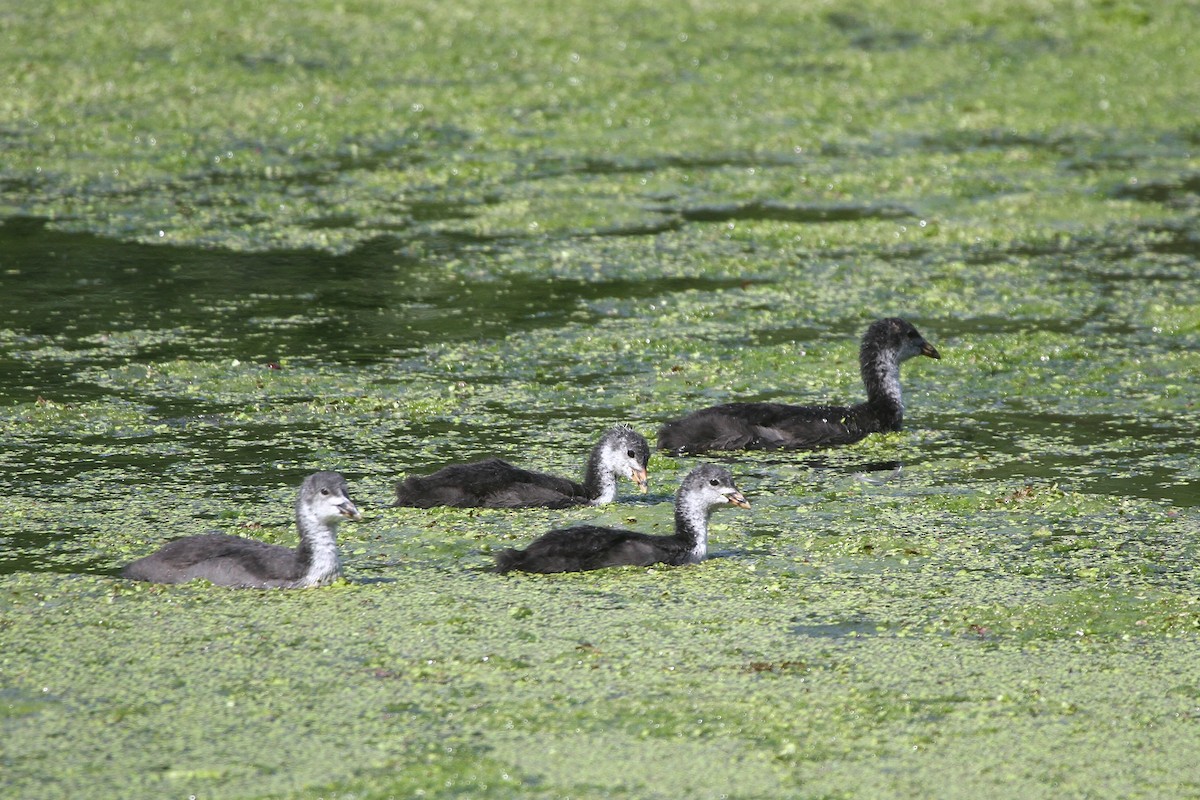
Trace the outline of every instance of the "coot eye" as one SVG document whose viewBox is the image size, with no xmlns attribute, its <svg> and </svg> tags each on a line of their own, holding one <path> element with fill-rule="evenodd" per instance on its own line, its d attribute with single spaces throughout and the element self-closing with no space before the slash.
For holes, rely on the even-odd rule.
<svg viewBox="0 0 1200 800">
<path fill-rule="evenodd" d="M 717 479 L 710 479 L 710 485 L 714 486 L 718 486 L 721 482 Z"/>
<path fill-rule="evenodd" d="M 632 448 L 627 451 L 627 456 L 630 458 L 635 458 L 636 456 L 635 452 Z"/>
<path fill-rule="evenodd" d="M 322 488 L 320 493 L 324 496 L 329 496 L 330 492 L 328 488 Z"/>
</svg>

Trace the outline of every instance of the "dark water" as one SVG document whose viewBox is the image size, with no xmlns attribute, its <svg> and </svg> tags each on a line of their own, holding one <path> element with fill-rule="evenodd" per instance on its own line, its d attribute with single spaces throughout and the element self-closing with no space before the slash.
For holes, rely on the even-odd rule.
<svg viewBox="0 0 1200 800">
<path fill-rule="evenodd" d="M 524 330 L 561 325 L 568 315 L 578 315 L 583 303 L 611 298 L 627 299 L 695 288 L 719 288 L 736 282 L 678 278 L 638 281 L 504 278 L 461 281 L 441 265 L 451 254 L 486 261 L 488 253 L 468 244 L 438 243 L 438 258 L 416 259 L 394 240 L 378 240 L 341 257 L 307 250 L 249 254 L 120 243 L 85 234 L 55 233 L 32 219 L 0 224 L 1 326 L 17 336 L 0 360 L 0 403 L 29 402 L 41 395 L 67 401 L 96 397 L 96 389 L 77 382 L 59 364 L 35 358 L 13 358 L 12 351 L 46 343 L 79 355 L 81 363 L 223 358 L 268 362 L 283 358 L 371 365 L 414 353 L 433 343 L 493 338 Z M 161 333 L 161 343 L 139 344 L 136 352 L 114 359 L 99 352 L 96 339 L 132 331 Z"/>
<path fill-rule="evenodd" d="M 262 487 L 254 502 L 276 502 L 278 522 L 287 522 L 277 494 L 282 468 L 286 482 L 301 474 L 294 465 L 326 460 L 348 470 L 392 472 L 391 455 L 407 448 L 429 466 L 480 457 L 562 422 L 536 404 L 485 402 L 464 416 L 437 412 L 416 421 L 366 409 L 352 423 L 328 424 L 314 416 L 275 420 L 202 392 L 152 391 L 96 376 L 141 365 L 239 360 L 267 372 L 281 368 L 364 376 L 375 384 L 403 383 L 405 365 L 420 364 L 431 348 L 598 325 L 612 304 L 746 287 L 746 280 L 674 277 L 576 279 L 487 270 L 507 243 L 448 239 L 410 243 L 381 238 L 344 255 L 294 251 L 249 254 L 133 244 L 49 230 L 37 220 L 11 220 L 0 226 L 0 407 L 4 410 L 4 488 L 17 496 L 66 498 L 86 513 L 23 524 L 8 533 L 0 570 L 106 571 L 112 568 L 88 537 L 115 508 L 110 495 L 176 488 L 203 495 L 205 485 L 218 496 L 229 487 Z M 950 492 L 993 486 L 1054 484 L 1067 490 L 1191 506 L 1200 505 L 1192 463 L 1196 422 L 1121 396 L 1120 367 L 1102 378 L 1112 390 L 1093 402 L 1059 401 L 1049 391 L 1030 401 L 987 385 L 987 368 L 954 384 L 939 364 L 923 364 L 910 404 L 930 440 L 899 462 L 884 458 L 886 468 L 920 469 Z M 1086 296 L 1074 316 L 1013 319 L 988 310 L 933 319 L 930 335 L 947 354 L 989 337 L 1052 336 L 1065 343 L 1093 338 L 1110 349 L 1074 359 L 1082 371 L 1090 358 L 1123 360 L 1143 351 L 1149 364 L 1166 355 L 1153 334 L 1116 306 L 1143 292 L 1166 296 L 1186 284 L 1187 264 L 1195 262 L 1194 239 L 1173 228 L 1134 255 L 1159 250 L 1161 262 L 1120 270 L 1111 258 L 1116 243 L 1087 244 L 1086 252 L 973 252 L 980 263 L 1044 261 L 1052 280 Z M 732 358 L 751 348 L 854 335 L 853 328 L 838 320 L 832 333 L 808 322 L 747 327 L 726 337 Z M 22 409 L 86 407 L 97 402 L 109 410 L 131 409 L 131 428 L 88 427 L 87 420 L 31 426 L 21 422 Z M 853 452 L 799 457 L 780 454 L 759 458 L 765 482 L 774 468 L 792 466 L 841 474 L 870 471 Z M 615 382 L 607 357 L 601 352 L 594 361 L 574 365 L 573 385 L 603 391 Z M 911 270 L 935 274 L 946 254 L 908 252 Z M 658 368 L 634 364 L 620 379 L 650 385 Z M 585 398 L 577 412 L 621 418 L 599 394 L 593 409 Z M 365 447 L 354 428 L 377 425 L 382 432 Z M 198 503 L 191 516 L 218 519 L 212 507 Z M 533 345 L 520 357 L 535 362 L 546 356 Z M 506 381 L 502 368 L 481 381 Z M 514 373 L 528 372 L 530 364 L 513 362 Z M 1152 378 L 1175 386 L 1178 375 Z"/>
<path fill-rule="evenodd" d="M 229 364 L 234 358 L 260 371 L 331 372 L 380 384 L 404 382 L 403 363 L 435 345 L 490 340 L 594 319 L 607 301 L 734 285 L 738 282 L 670 277 L 654 280 L 534 278 L 478 272 L 468 281 L 444 266 L 447 259 L 489 260 L 489 248 L 472 242 L 435 241 L 435 255 L 413 256 L 394 240 L 378 240 L 340 257 L 307 250 L 249 254 L 114 242 L 90 235 L 54 232 L 35 220 L 11 220 L 0 226 L 0 407 L 12 413 L 3 420 L 4 469 L 0 484 L 18 495 L 73 502 L 80 513 L 66 512 L 72 518 L 28 521 L 9 535 L 0 557 L 0 571 L 111 572 L 89 546 L 86 534 L 99 526 L 84 519 L 130 512 L 113 498 L 130 495 L 154 508 L 154 496 L 184 486 L 189 494 L 211 491 L 214 502 L 195 506 L 191 515 L 219 521 L 222 496 L 232 487 L 261 487 L 260 502 L 281 482 L 271 463 L 310 463 L 319 452 L 356 452 L 347 421 L 323 431 L 320 419 L 270 421 L 270 415 L 241 415 L 241 402 L 226 403 L 201 390 L 194 398 L 174 384 L 158 392 L 104 378 L 105 370 L 185 362 Z M 528 433 L 435 418 L 424 420 L 412 436 L 445 443 L 447 460 L 477 458 Z M 20 409 L 61 410 L 64 421 L 24 425 Z M 496 409 L 514 424 L 539 424 L 541 411 Z M 126 407 L 134 418 L 129 428 L 113 428 L 106 418 Z M 76 419 L 103 403 L 103 420 Z M 287 507 L 275 500 L 274 521 L 286 523 Z M 380 451 L 401 449 L 393 438 L 374 445 Z M 332 455 L 339 468 L 354 476 L 344 456 Z M 297 480 L 302 472 L 291 468 L 283 480 Z M 409 426 L 406 420 L 387 419 L 389 426 Z"/>
</svg>

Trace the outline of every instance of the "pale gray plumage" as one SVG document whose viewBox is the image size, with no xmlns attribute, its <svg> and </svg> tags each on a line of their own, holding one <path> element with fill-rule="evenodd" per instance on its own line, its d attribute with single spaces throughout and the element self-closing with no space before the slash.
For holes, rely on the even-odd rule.
<svg viewBox="0 0 1200 800">
<path fill-rule="evenodd" d="M 301 486 L 295 505 L 300 542 L 296 549 L 225 534 L 207 534 L 187 537 L 171 541 L 154 553 L 124 566 L 121 575 L 131 579 L 159 583 L 181 583 L 201 578 L 222 586 L 249 588 L 300 588 L 326 585 L 340 576 L 340 564 L 336 543 L 336 527 L 343 518 L 361 519 L 361 514 L 349 496 L 346 481 L 337 472 L 318 472 L 307 477 Z"/>
</svg>

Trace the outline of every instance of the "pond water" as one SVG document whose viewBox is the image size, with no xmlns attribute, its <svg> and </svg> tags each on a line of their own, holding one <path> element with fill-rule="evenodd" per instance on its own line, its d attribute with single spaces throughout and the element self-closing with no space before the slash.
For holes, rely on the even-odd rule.
<svg viewBox="0 0 1200 800">
<path fill-rule="evenodd" d="M 794 221 L 772 211 L 730 230 L 725 216 L 652 232 L 478 241 L 437 236 L 420 245 L 383 236 L 336 255 L 307 250 L 243 253 L 210 248 L 124 243 L 17 218 L 0 226 L 4 262 L 0 372 L 6 531 L 0 573 L 14 579 L 8 607 L 19 614 L 22 582 L 39 575 L 114 577 L 121 564 L 175 535 L 221 528 L 290 543 L 289 498 L 302 474 L 324 467 L 345 472 L 369 521 L 343 534 L 349 579 L 365 590 L 479 592 L 460 583 L 488 565 L 492 551 L 561 521 L 553 516 L 391 511 L 390 484 L 402 475 L 494 454 L 572 474 L 599 429 L 626 420 L 652 438 L 656 425 L 690 408 L 727 399 L 853 400 L 862 394 L 855 367 L 857 336 L 873 316 L 903 312 L 942 350 L 943 360 L 910 362 L 904 369 L 908 430 L 822 454 L 719 454 L 755 504 L 751 512 L 718 514 L 712 566 L 726 573 L 690 590 L 735 598 L 751 569 L 754 594 L 803 586 L 775 633 L 809 645 L 743 644 L 744 675 L 787 679 L 838 675 L 854 649 L 862 671 L 877 658 L 897 659 L 892 638 L 928 631 L 1002 642 L 1054 642 L 1075 629 L 1104 641 L 1146 624 L 1174 635 L 1191 630 L 1197 505 L 1193 387 L 1200 361 L 1195 242 L 1183 231 L 1159 225 L 1112 240 L 1082 237 L 1042 246 L 932 244 L 828 253 L 781 246 L 797 228 L 864 224 L 846 218 Z M 513 696 L 477 724 L 488 744 L 463 762 L 442 758 L 443 770 L 474 787 L 485 752 L 527 773 L 569 784 L 558 763 L 534 764 L 518 754 L 536 729 L 558 725 Z M 666 530 L 671 490 L 692 461 L 654 456 L 651 494 L 625 497 L 616 509 L 571 517 Z M 487 626 L 544 614 L 546 598 L 508 587 L 423 625 L 478 637 Z M 668 741 L 698 735 L 672 712 L 641 700 L 567 726 L 606 738 L 639 718 Z M 554 654 L 515 655 L 512 642 L 487 646 L 494 675 L 456 667 L 432 680 L 501 682 Z M 643 585 L 601 579 L 593 608 L 640 625 Z M 395 646 L 436 660 L 458 650 L 402 636 L 377 669 L 424 684 L 423 673 L 397 663 Z M 711 697 L 703 712 L 726 720 L 702 734 L 696 758 L 751 723 Z M 742 640 L 779 612 L 722 599 L 720 607 Z M 385 705 L 438 741 L 456 735 L 415 699 Z M 840 699 L 806 721 L 825 743 L 846 737 Z M 574 621 L 558 630 L 569 641 L 616 646 L 601 621 Z M 934 697 L 903 721 L 905 734 L 956 716 Z M 241 786 L 224 768 L 168 780 L 182 785 Z M 41 697 L 18 692 L 8 706 L 18 718 L 47 717 Z M 790 754 L 796 731 L 781 720 L 767 725 L 772 749 Z M 988 665 L 1002 684 L 1025 672 L 1002 659 Z M 528 735 L 511 741 L 501 731 L 518 708 Z M 346 643 L 342 662 L 376 663 Z M 754 776 L 759 788 L 778 786 L 778 769 Z M 515 616 L 489 622 L 478 601 Z M 809 773 L 801 761 L 786 770 L 785 784 Z M 659 631 L 690 624 L 669 614 Z"/>
<path fill-rule="evenodd" d="M 1196 331 L 1166 331 L 1154 322 L 1194 303 L 1196 248 L 1188 234 L 1156 230 L 1139 243 L 1085 241 L 1041 252 L 918 249 L 863 264 L 819 263 L 796 275 L 790 265 L 758 264 L 744 276 L 655 274 L 633 257 L 590 275 L 529 267 L 537 241 L 451 243 L 443 238 L 414 257 L 412 245 L 383 237 L 339 256 L 309 251 L 254 253 L 120 243 L 90 235 L 54 232 L 35 219 L 12 219 L 0 228 L 5 264 L 3 307 L 5 350 L 0 369 L 10 434 L 8 492 L 51 496 L 80 480 L 93 487 L 97 474 L 122 486 L 213 492 L 229 474 L 238 488 L 276 482 L 264 465 L 296 470 L 321 467 L 312 450 L 330 452 L 338 467 L 382 483 L 401 473 L 497 452 L 518 458 L 524 449 L 574 470 L 563 449 L 585 450 L 597 419 L 634 420 L 651 436 L 656 425 L 697 405 L 728 399 L 853 399 L 862 393 L 854 372 L 855 338 L 868 317 L 844 318 L 843 301 L 862 308 L 873 270 L 918 274 L 933 303 L 942 292 L 948 305 L 913 318 L 948 357 L 907 367 L 911 418 L 920 441 L 882 451 L 950 492 L 1043 483 L 1078 492 L 1195 507 L 1199 499 L 1191 454 L 1196 430 L 1188 384 L 1196 357 Z M 72 530 L 23 535 L 7 549 L 2 569 L 23 569 L 75 537 Z M 820 457 L 751 455 L 750 462 L 854 470 L 862 456 L 834 453 Z M 620 252 L 611 239 L 573 238 L 555 246 L 589 265 Z M 994 302 L 971 314 L 959 293 L 1009 298 L 1017 313 L 998 316 Z M 95 569 L 98 554 L 81 552 L 81 561 L 59 560 L 57 570 Z M 688 232 L 636 235 L 678 250 Z M 786 309 L 807 292 L 809 302 L 800 327 Z M 825 327 L 814 319 L 813 305 L 838 315 Z M 990 272 L 988 281 L 967 285 L 973 266 Z M 812 349 L 837 356 L 796 358 Z M 313 404 L 333 408 L 332 417 L 314 412 Z M 857 272 L 863 287 L 841 283 Z M 358 432 L 367 417 L 374 433 Z"/>
<path fill-rule="evenodd" d="M 766 4 L 534 9 L 508 4 L 313 6 L 312 13 L 165 3 L 150 13 L 117 3 L 86 15 L 62 6 L 10 15 L 5 49 L 15 122 L 0 127 L 0 783 L 20 797 L 302 796 L 669 797 L 1189 796 L 1200 747 L 1200 598 L 1195 567 L 1200 514 L 1195 386 L 1200 374 L 1200 186 L 1195 173 L 1197 86 L 1174 78 L 1191 68 L 1195 21 L 1190 4 L 1004 9 L 868 3 L 837 9 Z M 728 400 L 858 401 L 857 340 L 873 318 L 909 318 L 943 356 L 904 364 L 905 430 L 822 453 L 717 453 L 753 506 L 714 514 L 710 560 L 689 569 L 614 569 L 585 575 L 500 577 L 487 571 L 494 553 L 559 525 L 589 522 L 668 532 L 673 489 L 698 459 L 653 454 L 648 495 L 624 489 L 610 508 L 520 512 L 392 509 L 392 484 L 403 475 L 491 455 L 571 475 L 603 428 L 626 421 L 646 435 L 688 410 Z M 343 471 L 365 519 L 338 531 L 346 580 L 321 591 L 264 593 L 131 584 L 117 570 L 170 538 L 217 529 L 291 545 L 295 486 L 317 468 Z"/>
</svg>

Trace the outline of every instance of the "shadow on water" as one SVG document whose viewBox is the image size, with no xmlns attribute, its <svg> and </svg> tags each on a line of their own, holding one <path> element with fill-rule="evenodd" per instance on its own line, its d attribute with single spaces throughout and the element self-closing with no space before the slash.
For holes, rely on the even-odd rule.
<svg viewBox="0 0 1200 800">
<path fill-rule="evenodd" d="M 510 275 L 481 275 L 465 281 L 445 266 L 445 258 L 480 255 L 441 241 L 438 255 L 427 259 L 410 255 L 392 239 L 379 239 L 341 256 L 312 251 L 278 251 L 252 254 L 116 242 L 91 235 L 50 231 L 40 220 L 16 219 L 0 225 L 4 273 L 0 278 L 0 333 L 6 332 L 10 344 L 0 356 L 0 391 L 0 402 L 26 402 L 48 395 L 70 401 L 94 397 L 94 388 L 73 383 L 67 363 L 116 364 L 174 359 L 237 359 L 267 363 L 284 358 L 363 364 L 386 362 L 434 344 L 499 338 L 520 331 L 557 326 L 590 314 L 587 303 L 609 298 L 634 299 L 693 288 L 725 288 L 738 282 L 683 278 L 590 281 Z M 18 351 L 55 349 L 54 358 L 18 357 Z M 123 336 L 130 338 L 123 348 L 112 344 Z"/>
<path fill-rule="evenodd" d="M 0 575 L 22 572 L 55 573 L 66 575 L 89 575 L 115 577 L 120 575 L 121 565 L 114 565 L 110 558 L 93 557 L 88 549 L 81 547 L 74 550 L 62 549 L 47 551 L 45 539 L 40 534 L 35 537 L 26 537 L 25 541 L 16 538 L 8 545 L 11 549 L 0 555 Z"/>
<path fill-rule="evenodd" d="M 1160 420 L 1152 422 L 1101 414 L 1059 414 L 1044 412 L 994 411 L 969 417 L 931 423 L 955 437 L 944 446 L 954 450 L 966 444 L 971 450 L 1002 456 L 979 464 L 972 470 L 972 479 L 996 485 L 1012 481 L 1051 481 L 1073 491 L 1116 496 L 1133 496 L 1164 501 L 1180 507 L 1200 506 L 1200 494 L 1184 472 L 1192 457 L 1190 426 Z"/>
<path fill-rule="evenodd" d="M 1112 196 L 1119 199 L 1131 199 L 1145 202 L 1170 204 L 1176 206 L 1195 206 L 1200 200 L 1200 172 L 1183 173 L 1173 178 L 1146 181 L 1118 186 L 1112 192 Z M 1192 241 L 1194 247 L 1196 241 L 1193 234 Z"/>
<path fill-rule="evenodd" d="M 801 223 L 845 222 L 850 221 L 896 219 L 917 217 L 917 212 L 901 206 L 847 203 L 841 204 L 788 204 L 770 201 L 694 206 L 681 208 L 676 212 L 688 221 L 699 222 L 756 221 L 775 221 Z"/>
<path fill-rule="evenodd" d="M 835 639 L 840 640 L 849 637 L 878 635 L 880 632 L 878 623 L 870 620 L 856 620 L 838 623 L 816 624 L 803 624 L 793 625 L 790 630 L 794 634 L 808 638 L 821 639 Z"/>
</svg>

